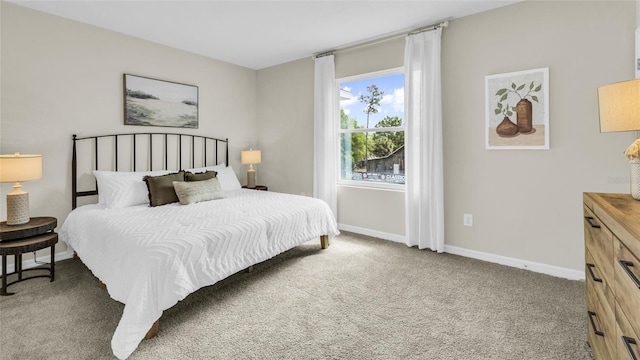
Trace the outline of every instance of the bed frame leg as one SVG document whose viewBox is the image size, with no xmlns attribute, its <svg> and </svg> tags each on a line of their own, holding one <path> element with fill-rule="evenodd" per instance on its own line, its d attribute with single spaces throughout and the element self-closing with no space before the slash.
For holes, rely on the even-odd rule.
<svg viewBox="0 0 640 360">
<path fill-rule="evenodd" d="M 159 319 L 155 321 L 145 336 L 145 339 L 148 340 L 158 335 L 159 329 Z"/>
<path fill-rule="evenodd" d="M 322 250 L 323 249 L 327 249 L 329 246 L 329 242 L 328 235 L 321 235 L 320 240 Z"/>
</svg>

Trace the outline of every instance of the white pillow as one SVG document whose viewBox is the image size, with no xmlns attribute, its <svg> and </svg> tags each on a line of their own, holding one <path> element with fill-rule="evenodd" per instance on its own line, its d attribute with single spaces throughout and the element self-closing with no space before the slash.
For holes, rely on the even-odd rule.
<svg viewBox="0 0 640 360">
<path fill-rule="evenodd" d="M 227 166 L 223 163 L 213 166 L 209 166 L 197 168 L 188 169 L 184 170 L 194 173 L 199 173 L 207 171 L 216 171 L 217 173 L 216 177 L 217 177 L 224 192 L 232 191 L 243 188 L 242 187 L 232 167 L 231 166 Z"/>
<path fill-rule="evenodd" d="M 96 178 L 99 192 L 99 203 L 104 205 L 108 208 L 118 208 L 148 203 L 149 199 L 147 186 L 142 179 L 145 175 L 154 176 L 164 175 L 173 172 L 169 170 L 138 172 L 97 171 L 92 171 Z"/>
<path fill-rule="evenodd" d="M 241 189 L 241 185 L 237 178 L 236 174 L 231 166 L 230 166 L 219 169 L 216 169 L 217 173 L 216 177 L 219 181 L 222 189 L 225 192 Z"/>
<path fill-rule="evenodd" d="M 218 172 L 221 168 L 222 169 L 226 168 L 225 162 L 220 164 L 212 166 L 208 166 L 195 168 L 187 169 L 183 170 L 186 172 L 196 173 L 200 173 L 208 171 L 214 171 Z"/>
</svg>

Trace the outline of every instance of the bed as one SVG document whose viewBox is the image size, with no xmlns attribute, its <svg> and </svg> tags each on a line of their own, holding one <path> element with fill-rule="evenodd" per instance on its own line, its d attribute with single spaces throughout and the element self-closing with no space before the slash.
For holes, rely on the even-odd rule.
<svg viewBox="0 0 640 360">
<path fill-rule="evenodd" d="M 213 284 L 233 274 L 315 238 L 319 238 L 323 249 L 338 232 L 335 217 L 325 202 L 314 198 L 241 188 L 233 170 L 228 164 L 229 140 L 171 133 L 138 133 L 83 137 L 73 136 L 72 177 L 72 210 L 59 231 L 61 239 L 66 242 L 106 288 L 111 298 L 125 304 L 124 310 L 111 342 L 114 356 L 127 359 L 150 330 L 156 329 L 163 311 L 171 307 L 194 291 Z M 155 191 L 150 185 L 151 197 L 143 178 L 149 176 L 151 180 L 175 175 L 180 169 L 195 175 L 216 171 L 216 199 L 181 205 L 181 201 L 153 206 Z M 93 203 L 78 206 L 78 198 L 93 197 Z M 81 163 L 89 164 L 90 171 L 80 171 Z M 206 184 L 199 180 L 185 185 Z M 95 189 L 78 191 L 88 186 Z M 80 144 L 85 145 L 80 152 Z"/>
</svg>

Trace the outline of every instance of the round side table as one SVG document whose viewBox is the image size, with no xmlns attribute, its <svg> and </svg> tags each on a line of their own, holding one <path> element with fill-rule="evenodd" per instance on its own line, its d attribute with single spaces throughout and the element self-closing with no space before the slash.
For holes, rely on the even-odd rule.
<svg viewBox="0 0 640 360">
<path fill-rule="evenodd" d="M 29 279 L 41 277 L 46 277 L 53 281 L 55 280 L 55 245 L 58 241 L 58 234 L 53 231 L 57 225 L 57 219 L 52 217 L 33 217 L 28 223 L 20 225 L 8 225 L 4 222 L 0 223 L 0 254 L 2 257 L 2 286 L 0 289 L 0 297 L 15 294 L 7 292 L 7 287 L 13 284 Z M 39 250 L 47 247 L 51 247 L 51 262 L 48 267 L 45 265 L 22 270 L 22 254 Z M 7 275 L 7 256 L 14 255 L 14 271 Z M 49 274 L 43 274 L 23 277 L 23 271 L 49 270 Z M 17 274 L 17 279 L 11 282 L 7 282 L 7 276 Z"/>
</svg>

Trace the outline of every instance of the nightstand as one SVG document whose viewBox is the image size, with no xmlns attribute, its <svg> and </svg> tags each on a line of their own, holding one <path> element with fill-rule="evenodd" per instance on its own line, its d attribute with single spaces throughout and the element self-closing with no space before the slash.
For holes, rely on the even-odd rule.
<svg viewBox="0 0 640 360">
<path fill-rule="evenodd" d="M 28 223 L 20 225 L 7 225 L 6 221 L 0 224 L 0 254 L 2 257 L 2 286 L 0 289 L 0 296 L 14 295 L 7 292 L 7 287 L 13 284 L 26 280 L 34 278 L 45 277 L 50 278 L 51 282 L 55 280 L 55 245 L 58 241 L 58 235 L 53 231 L 57 225 L 57 219 L 52 217 L 32 217 Z M 22 254 L 47 248 L 51 247 L 51 262 L 49 266 L 44 265 L 24 270 L 22 268 Z M 49 274 L 36 275 L 23 278 L 23 271 L 48 270 Z M 7 274 L 7 255 L 14 255 L 14 272 Z M 7 283 L 7 276 L 17 274 L 17 280 Z"/>
<path fill-rule="evenodd" d="M 268 191 L 268 187 L 263 185 L 256 185 L 256 187 L 254 188 L 249 188 L 249 189 L 265 191 Z M 248 188 L 245 184 L 242 188 Z"/>
</svg>

